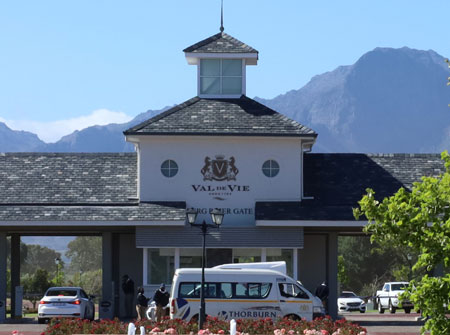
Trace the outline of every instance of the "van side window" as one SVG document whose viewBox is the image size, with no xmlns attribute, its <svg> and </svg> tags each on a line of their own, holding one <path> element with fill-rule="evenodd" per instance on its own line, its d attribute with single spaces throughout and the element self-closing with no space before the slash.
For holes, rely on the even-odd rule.
<svg viewBox="0 0 450 335">
<path fill-rule="evenodd" d="M 281 283 L 279 284 L 280 294 L 281 296 L 290 298 L 294 298 L 309 299 L 309 297 L 306 292 L 302 290 L 299 286 L 290 283 L 286 284 Z"/>
<path fill-rule="evenodd" d="M 239 299 L 240 298 L 245 298 L 260 299 L 265 298 L 269 295 L 270 291 L 271 285 L 270 283 L 236 283 L 235 288 L 235 298 Z"/>
<path fill-rule="evenodd" d="M 231 299 L 232 297 L 232 283 L 221 283 L 220 298 L 225 299 Z"/>
<path fill-rule="evenodd" d="M 186 282 L 184 283 L 180 283 L 179 290 L 179 297 L 184 298 L 200 298 L 201 283 L 192 283 Z M 218 283 L 205 283 L 205 298 L 214 298 L 218 297 L 218 292 L 219 292 L 218 288 L 220 284 Z"/>
<path fill-rule="evenodd" d="M 179 297 L 184 298 L 195 297 L 199 297 L 200 291 L 200 284 L 196 283 L 181 283 L 179 287 Z"/>
</svg>

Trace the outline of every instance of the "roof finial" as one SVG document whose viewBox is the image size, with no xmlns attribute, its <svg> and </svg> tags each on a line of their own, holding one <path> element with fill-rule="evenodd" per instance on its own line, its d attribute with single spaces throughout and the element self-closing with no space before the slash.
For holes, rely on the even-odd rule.
<svg viewBox="0 0 450 335">
<path fill-rule="evenodd" d="M 224 31 L 223 20 L 223 0 L 221 0 L 221 22 L 220 31 L 222 32 Z"/>
</svg>

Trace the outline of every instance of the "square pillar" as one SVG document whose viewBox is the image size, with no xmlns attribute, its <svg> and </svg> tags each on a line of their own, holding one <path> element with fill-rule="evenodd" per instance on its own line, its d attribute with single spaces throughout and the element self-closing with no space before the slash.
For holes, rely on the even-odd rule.
<svg viewBox="0 0 450 335">
<path fill-rule="evenodd" d="M 99 308 L 99 315 L 100 319 L 113 319 L 115 315 L 114 314 L 114 295 L 113 272 L 113 253 L 112 246 L 113 248 L 112 236 L 112 232 L 107 232 L 102 234 L 102 297 Z"/>
<path fill-rule="evenodd" d="M 6 318 L 6 308 L 7 286 L 7 240 L 6 233 L 0 232 L 0 323 L 4 323 Z"/>
<path fill-rule="evenodd" d="M 336 321 L 338 313 L 337 309 L 338 277 L 338 234 L 333 232 L 328 234 L 327 241 L 327 278 L 329 290 L 328 305 L 328 314 Z"/>
<path fill-rule="evenodd" d="M 23 315 L 16 315 L 15 310 L 16 312 L 16 292 L 15 288 L 20 285 L 20 235 L 16 234 L 12 234 L 11 237 L 11 318 L 19 318 Z"/>
</svg>

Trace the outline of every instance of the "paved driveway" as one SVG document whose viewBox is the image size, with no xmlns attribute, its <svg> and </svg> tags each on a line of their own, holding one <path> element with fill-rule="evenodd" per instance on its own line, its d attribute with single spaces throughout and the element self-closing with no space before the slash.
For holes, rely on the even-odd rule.
<svg viewBox="0 0 450 335">
<path fill-rule="evenodd" d="M 369 335 L 419 335 L 423 322 L 416 321 L 416 318 L 421 315 L 413 313 L 409 314 L 406 314 L 400 311 L 395 314 L 391 314 L 387 313 L 383 314 L 373 313 L 367 313 L 363 314 L 359 313 L 342 313 L 341 316 L 352 322 L 357 323 L 367 329 Z"/>
</svg>

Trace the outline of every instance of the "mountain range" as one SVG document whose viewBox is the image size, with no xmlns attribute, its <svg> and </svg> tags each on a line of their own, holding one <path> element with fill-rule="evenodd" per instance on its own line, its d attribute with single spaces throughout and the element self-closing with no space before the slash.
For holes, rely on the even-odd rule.
<svg viewBox="0 0 450 335">
<path fill-rule="evenodd" d="M 439 152 L 450 147 L 450 89 L 446 84 L 450 72 L 444 58 L 432 50 L 424 51 L 404 47 L 399 49 L 389 48 L 377 48 L 365 54 L 353 65 L 339 67 L 332 71 L 315 76 L 303 87 L 280 95 L 272 99 L 254 98 L 260 102 L 294 120 L 313 129 L 319 134 L 313 151 L 320 152 L 381 152 L 388 153 L 401 152 L 408 153 Z M 117 152 L 134 151 L 133 146 L 124 140 L 123 131 L 163 111 L 164 110 L 150 110 L 139 115 L 128 123 L 89 127 L 65 136 L 55 143 L 44 143 L 36 135 L 29 132 L 11 130 L 4 123 L 0 123 L 0 152 L 24 152 L 31 151 L 54 152 Z"/>
</svg>

